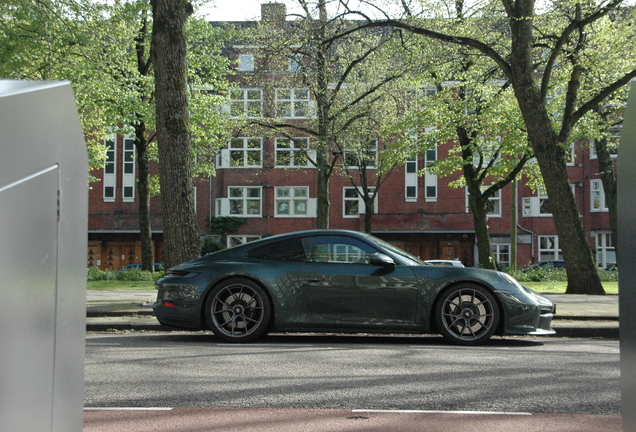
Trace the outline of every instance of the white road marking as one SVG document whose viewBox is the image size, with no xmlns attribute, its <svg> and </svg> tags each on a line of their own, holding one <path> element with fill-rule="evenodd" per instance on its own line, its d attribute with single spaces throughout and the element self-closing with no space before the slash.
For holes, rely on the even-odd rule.
<svg viewBox="0 0 636 432">
<path fill-rule="evenodd" d="M 237 344 L 229 343 L 225 344 L 221 343 L 216 344 L 216 346 L 229 347 L 252 347 L 250 348 L 258 347 L 265 348 L 274 347 L 278 348 L 283 347 L 293 348 L 304 347 L 313 347 L 316 345 L 309 345 L 287 344 Z"/>
<path fill-rule="evenodd" d="M 121 343 L 86 343 L 87 346 L 121 346 Z"/>
<path fill-rule="evenodd" d="M 531 416 L 533 413 L 519 412 L 499 412 L 477 411 L 446 411 L 424 410 L 382 410 L 359 409 L 355 410 L 351 412 L 362 413 L 413 413 L 436 414 L 440 414 L 483 415 L 504 415 L 527 416 Z"/>
<path fill-rule="evenodd" d="M 84 407 L 84 411 L 114 411 L 118 410 L 129 411 L 169 411 L 174 409 L 170 407 Z"/>
</svg>

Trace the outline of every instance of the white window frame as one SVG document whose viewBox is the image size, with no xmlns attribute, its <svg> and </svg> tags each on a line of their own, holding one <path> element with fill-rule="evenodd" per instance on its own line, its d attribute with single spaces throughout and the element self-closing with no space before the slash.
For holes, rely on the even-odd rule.
<svg viewBox="0 0 636 432">
<path fill-rule="evenodd" d="M 307 218 L 316 217 L 316 198 L 309 198 L 309 186 L 282 186 L 280 187 L 275 187 L 274 200 L 275 198 L 275 218 Z M 283 207 L 287 209 L 286 211 L 280 211 Z"/>
<path fill-rule="evenodd" d="M 226 244 L 228 248 L 251 242 L 262 238 L 258 235 L 228 235 L 227 238 Z"/>
<path fill-rule="evenodd" d="M 493 197 L 489 198 L 489 202 L 493 204 L 493 206 L 496 211 L 495 212 L 487 211 L 486 215 L 490 218 L 498 218 L 502 217 L 501 189 L 499 189 Z M 466 212 L 468 213 L 470 212 L 469 201 L 469 192 L 467 187 L 465 188 L 466 194 Z M 482 186 L 482 191 L 486 189 L 489 186 Z"/>
<path fill-rule="evenodd" d="M 231 90 L 230 95 L 230 116 L 233 118 L 258 118 L 262 117 L 263 107 L 263 90 L 260 88 L 241 88 Z"/>
<path fill-rule="evenodd" d="M 542 211 L 543 205 L 549 200 L 547 193 L 542 189 L 538 191 L 536 196 L 532 197 L 526 197 L 522 198 L 522 217 L 551 217 L 553 213 L 546 213 Z"/>
<path fill-rule="evenodd" d="M 368 141 L 373 142 L 372 149 L 365 149 L 364 154 L 372 157 L 366 159 L 372 160 L 372 164 L 366 166 L 367 169 L 377 169 L 378 162 L 379 146 L 379 142 L 378 138 L 372 138 Z M 347 166 L 347 169 L 359 169 L 359 165 L 357 164 L 358 159 L 357 150 L 353 150 L 349 148 L 345 148 L 343 156 L 343 163 Z M 351 159 L 357 163 L 355 165 L 346 165 Z"/>
<path fill-rule="evenodd" d="M 136 147 L 134 143 L 134 138 L 126 136 L 123 140 L 123 155 L 122 186 L 122 202 L 134 202 L 136 193 L 135 187 L 136 183 L 136 165 L 135 161 L 136 153 Z"/>
<path fill-rule="evenodd" d="M 569 166 L 574 166 L 576 161 L 576 157 L 575 144 L 570 142 L 569 147 L 570 147 L 569 156 L 566 161 L 566 165 Z"/>
<path fill-rule="evenodd" d="M 112 134 L 104 140 L 103 144 L 107 148 L 106 153 L 107 158 L 103 170 L 103 202 L 115 202 L 116 198 L 117 182 L 117 135 Z M 112 191 L 112 193 L 106 193 Z"/>
<path fill-rule="evenodd" d="M 559 240 L 558 235 L 539 235 L 538 238 L 538 252 L 539 262 L 546 261 L 563 260 L 563 256 L 559 244 Z M 546 244 L 546 242 L 552 243 L 552 245 Z M 552 247 L 545 247 L 550 246 Z"/>
<path fill-rule="evenodd" d="M 405 94 L 406 108 L 407 111 L 419 109 L 422 99 L 434 96 L 437 94 L 437 88 L 431 86 L 427 86 L 415 89 L 410 89 L 406 90 Z"/>
<path fill-rule="evenodd" d="M 491 248 L 495 261 L 502 267 L 510 267 L 510 243 L 491 243 Z M 507 260 L 502 260 L 502 256 L 507 256 Z M 501 250 L 507 248 L 506 252 Z"/>
<path fill-rule="evenodd" d="M 613 140 L 617 141 L 620 140 L 621 135 L 622 125 L 618 125 L 610 127 L 610 135 L 609 140 Z M 589 159 L 597 159 L 598 157 L 597 152 L 596 154 L 595 140 L 589 140 L 590 155 Z M 617 158 L 618 154 L 618 149 L 615 147 L 610 147 L 610 158 Z"/>
<path fill-rule="evenodd" d="M 303 55 L 301 54 L 294 54 L 289 58 L 288 69 L 289 71 L 294 72 L 298 72 L 302 71 Z"/>
<path fill-rule="evenodd" d="M 616 250 L 614 245 L 612 244 L 611 231 L 604 230 L 602 231 L 598 231 L 595 233 L 596 245 L 596 256 L 597 266 L 600 268 L 606 268 L 610 264 L 616 264 Z"/>
<path fill-rule="evenodd" d="M 603 184 L 601 179 L 591 179 L 590 182 L 590 212 L 608 212 L 609 210 L 607 207 L 606 202 Z"/>
<path fill-rule="evenodd" d="M 262 217 L 263 190 L 261 186 L 254 187 L 252 186 L 228 186 L 226 198 L 216 198 L 216 216 L 227 216 L 251 218 L 258 218 Z M 257 202 L 256 206 L 252 205 Z"/>
<path fill-rule="evenodd" d="M 279 118 L 304 119 L 310 118 L 311 100 L 309 88 L 275 88 L 275 98 L 276 116 Z"/>
<path fill-rule="evenodd" d="M 343 201 L 342 206 L 343 218 L 359 218 L 360 215 L 365 214 L 365 206 L 364 201 L 361 196 L 362 189 L 358 187 L 347 186 L 349 187 L 343 187 L 343 195 L 342 193 Z M 347 214 L 347 203 L 357 203 L 357 212 L 354 214 Z M 376 195 L 374 201 L 374 213 L 377 214 L 378 212 L 378 195 Z M 375 190 L 374 186 L 373 188 L 369 188 L 369 194 L 372 194 Z M 356 197 L 353 197 L 353 193 L 355 193 Z M 350 192 L 348 197 L 347 192 Z"/>
<path fill-rule="evenodd" d="M 217 160 L 217 166 L 220 168 L 262 168 L 263 164 L 263 137 L 237 137 L 230 140 L 226 148 L 221 150 Z M 250 160 L 255 159 L 249 157 L 258 154 L 258 164 L 250 164 Z M 241 163 L 236 163 L 236 161 L 242 161 Z M 250 145 L 258 145 L 255 147 Z"/>
<path fill-rule="evenodd" d="M 275 142 L 275 168 L 308 168 L 313 166 L 309 159 L 316 160 L 316 152 L 309 150 L 309 137 L 294 137 L 290 139 L 283 137 L 276 137 Z M 295 163 L 297 159 L 301 160 L 304 158 L 299 158 L 296 156 L 300 153 L 305 153 L 307 157 L 304 157 L 306 163 L 304 165 Z M 283 158 L 278 156 L 287 153 L 290 164 L 286 165 L 279 163 Z M 283 143 L 289 144 L 289 147 L 283 147 Z"/>
<path fill-rule="evenodd" d="M 254 71 L 254 55 L 252 54 L 240 54 L 238 57 L 238 70 L 242 72 L 250 72 Z"/>
<path fill-rule="evenodd" d="M 424 176 L 424 188 L 425 202 L 437 202 L 438 198 L 438 176 L 434 174 L 429 174 L 427 172 Z M 426 168 L 438 160 L 438 146 L 436 145 L 432 148 L 428 148 L 424 154 L 424 161 Z M 424 129 L 426 133 L 431 133 L 437 129 L 434 127 Z"/>
<path fill-rule="evenodd" d="M 419 193 L 418 186 L 418 157 L 407 160 L 404 167 L 405 177 L 405 202 L 417 202 Z M 413 193 L 409 194 L 410 190 Z"/>
<path fill-rule="evenodd" d="M 496 148 L 500 147 L 502 139 L 501 136 L 497 136 L 492 140 L 487 141 L 483 139 L 480 141 L 479 146 L 482 151 L 481 157 L 483 155 L 482 166 L 479 168 L 483 169 L 491 163 L 492 159 L 492 154 Z M 478 168 L 478 164 L 480 155 L 478 152 L 473 154 L 473 166 Z M 496 158 L 494 162 L 496 164 L 501 158 L 500 153 Z M 482 153 L 491 153 L 486 155 Z"/>
</svg>

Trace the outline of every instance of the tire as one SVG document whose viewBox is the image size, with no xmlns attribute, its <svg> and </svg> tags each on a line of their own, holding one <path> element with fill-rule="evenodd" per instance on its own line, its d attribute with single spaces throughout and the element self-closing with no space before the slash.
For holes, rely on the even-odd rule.
<svg viewBox="0 0 636 432">
<path fill-rule="evenodd" d="M 487 289 L 475 284 L 462 284 L 448 288 L 440 294 L 434 311 L 437 328 L 444 338 L 452 344 L 470 346 L 482 344 L 488 341 L 499 325 L 500 317 L 500 312 L 496 298 Z"/>
<path fill-rule="evenodd" d="M 212 290 L 206 301 L 206 320 L 208 325 L 217 337 L 227 342 L 251 342 L 261 337 L 268 331 L 271 315 L 271 304 L 265 291 L 255 282 L 241 278 L 233 278 L 227 280 Z"/>
</svg>

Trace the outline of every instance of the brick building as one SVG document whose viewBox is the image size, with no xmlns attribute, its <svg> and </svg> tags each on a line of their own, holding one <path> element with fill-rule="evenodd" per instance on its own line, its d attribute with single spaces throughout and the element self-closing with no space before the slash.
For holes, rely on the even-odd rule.
<svg viewBox="0 0 636 432">
<path fill-rule="evenodd" d="M 271 133 L 248 131 L 239 132 L 218 154 L 216 176 L 195 181 L 196 209 L 202 236 L 206 235 L 206 218 L 217 216 L 243 217 L 248 221 L 238 231 L 228 236 L 228 245 L 238 244 L 268 235 L 316 228 L 316 170 L 303 155 L 303 150 L 311 147 L 310 138 L 301 136 L 289 138 Z M 477 263 L 473 218 L 468 212 L 466 189 L 447 186 L 460 175 L 441 178 L 431 175 L 417 176 L 425 163 L 446 157 L 451 145 L 442 145 L 394 169 L 377 194 L 372 233 L 424 259 L 458 259 L 470 267 Z M 88 265 L 115 269 L 127 264 L 141 261 L 135 192 L 134 144 L 125 137 L 115 137 L 106 143 L 109 148 L 109 159 L 104 169 L 91 173 L 101 180 L 90 190 Z M 540 261 L 562 259 L 547 196 L 532 192 L 521 179 L 516 186 L 508 185 L 492 201 L 489 223 L 492 246 L 497 261 L 503 266 L 509 265 L 513 203 L 513 187 L 517 187 L 517 266 Z M 277 71 L 263 71 L 255 46 L 233 45 L 226 52 L 237 63 L 238 73 L 232 78 L 240 88 L 232 94 L 231 116 L 257 116 L 267 113 L 300 122 L 311 115 L 311 92 L 301 86 L 290 88 L 276 88 Z M 595 156 L 586 142 L 573 148 L 572 161 L 568 169 L 584 227 L 591 245 L 596 248 L 600 268 L 616 261 L 610 238 L 610 224 Z M 335 173 L 330 180 L 330 227 L 336 229 L 364 230 L 363 204 L 349 179 Z M 151 211 L 156 262 L 162 262 L 162 230 L 159 198 L 153 198 Z M 262 4 L 262 19 L 284 24 L 284 4 Z M 374 152 L 382 151 L 382 143 L 378 142 Z M 294 64 L 290 61 L 287 72 L 293 72 Z"/>
</svg>

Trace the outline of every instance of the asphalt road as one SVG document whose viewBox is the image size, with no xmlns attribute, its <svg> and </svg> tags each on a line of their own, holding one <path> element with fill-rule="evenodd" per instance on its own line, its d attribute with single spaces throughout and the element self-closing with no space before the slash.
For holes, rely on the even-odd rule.
<svg viewBox="0 0 636 432">
<path fill-rule="evenodd" d="M 619 341 L 549 338 L 495 338 L 486 346 L 469 348 L 449 346 L 439 337 L 270 336 L 255 345 L 227 345 L 204 333 L 134 333 L 130 334 L 87 334 L 85 407 L 188 407 L 354 409 L 470 411 L 517 413 L 620 414 Z"/>
</svg>

